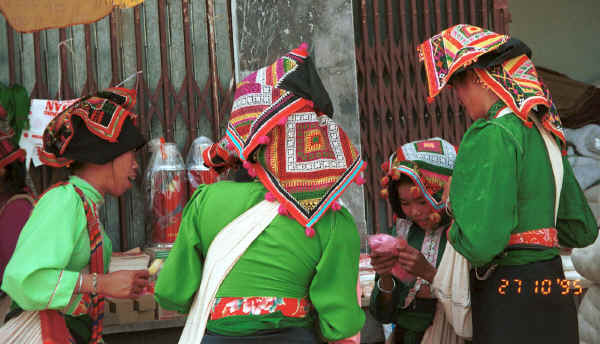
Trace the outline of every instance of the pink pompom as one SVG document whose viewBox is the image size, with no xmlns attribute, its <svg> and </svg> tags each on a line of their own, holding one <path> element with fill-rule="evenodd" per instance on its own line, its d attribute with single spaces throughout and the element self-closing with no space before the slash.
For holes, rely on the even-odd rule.
<svg viewBox="0 0 600 344">
<path fill-rule="evenodd" d="M 361 176 L 358 176 L 360 177 L 356 178 L 355 182 L 357 185 L 361 185 L 365 184 L 366 180 Z"/>
<path fill-rule="evenodd" d="M 276 199 L 272 192 L 267 192 L 265 195 L 265 200 L 266 200 L 270 202 L 274 202 Z"/>
<path fill-rule="evenodd" d="M 257 173 L 256 174 L 256 169 L 254 167 L 250 167 L 247 171 L 250 176 L 252 177 L 256 177 Z"/>
<path fill-rule="evenodd" d="M 270 137 L 266 136 L 260 136 L 258 139 L 258 143 L 261 144 L 269 144 L 271 141 Z"/>
<path fill-rule="evenodd" d="M 336 201 L 332 204 L 331 208 L 333 211 L 337 211 L 341 210 L 341 205 Z"/>
<path fill-rule="evenodd" d="M 278 213 L 281 215 L 283 215 L 287 216 L 289 214 L 287 209 L 284 207 L 286 206 L 280 205 L 278 209 Z"/>
<path fill-rule="evenodd" d="M 235 151 L 235 147 L 234 144 L 230 143 L 227 144 L 227 149 L 230 151 Z"/>
<path fill-rule="evenodd" d="M 309 47 L 307 42 L 302 42 L 298 48 L 300 49 L 307 50 L 308 50 Z"/>
<path fill-rule="evenodd" d="M 311 238 L 315 235 L 315 231 L 314 230 L 312 227 L 307 227 L 305 230 L 305 235 L 310 238 Z"/>
<path fill-rule="evenodd" d="M 248 169 L 252 167 L 252 165 L 249 161 L 245 160 L 242 165 L 244 165 L 242 166 L 246 169 Z"/>
</svg>

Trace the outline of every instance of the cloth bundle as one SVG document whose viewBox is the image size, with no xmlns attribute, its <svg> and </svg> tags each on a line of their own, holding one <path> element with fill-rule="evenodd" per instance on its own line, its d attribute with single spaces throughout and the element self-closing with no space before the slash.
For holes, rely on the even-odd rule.
<svg viewBox="0 0 600 344">
<path fill-rule="evenodd" d="M 408 243 L 404 238 L 396 237 L 386 234 L 376 234 L 368 236 L 368 243 L 373 254 L 380 255 L 398 256 L 399 252 L 407 247 Z M 413 282 L 415 280 L 415 276 L 409 273 L 401 267 L 398 262 L 392 267 L 392 275 L 402 282 L 406 284 Z"/>
</svg>

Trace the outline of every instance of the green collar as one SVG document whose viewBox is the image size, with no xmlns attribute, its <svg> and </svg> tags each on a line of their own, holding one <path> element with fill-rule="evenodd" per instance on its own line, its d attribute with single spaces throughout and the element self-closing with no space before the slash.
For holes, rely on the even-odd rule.
<svg viewBox="0 0 600 344">
<path fill-rule="evenodd" d="M 71 183 L 76 186 L 82 190 L 87 199 L 98 206 L 101 206 L 104 202 L 104 198 L 93 186 L 83 179 L 79 177 L 75 176 L 71 176 L 69 179 L 69 183 Z"/>
</svg>

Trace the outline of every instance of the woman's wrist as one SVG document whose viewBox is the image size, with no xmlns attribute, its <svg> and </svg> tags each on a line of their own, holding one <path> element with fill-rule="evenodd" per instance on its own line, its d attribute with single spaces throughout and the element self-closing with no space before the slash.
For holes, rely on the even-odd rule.
<svg viewBox="0 0 600 344">
<path fill-rule="evenodd" d="M 433 268 L 432 266 L 423 278 L 429 282 L 430 283 L 432 283 L 434 278 L 437 271 L 434 267 Z"/>
</svg>

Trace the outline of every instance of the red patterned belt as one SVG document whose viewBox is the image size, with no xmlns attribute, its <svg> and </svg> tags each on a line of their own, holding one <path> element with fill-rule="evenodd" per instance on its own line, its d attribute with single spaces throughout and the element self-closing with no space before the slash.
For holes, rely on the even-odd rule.
<svg viewBox="0 0 600 344">
<path fill-rule="evenodd" d="M 509 241 L 508 246 L 515 245 L 537 245 L 546 247 L 550 248 L 559 247 L 557 232 L 557 228 L 542 228 L 519 233 L 511 235 Z"/>
<path fill-rule="evenodd" d="M 271 314 L 277 312 L 281 312 L 285 317 L 302 318 L 308 314 L 311 306 L 310 301 L 306 298 L 265 297 L 225 297 L 216 299 L 210 316 L 210 320 L 215 320 L 229 316 L 242 315 L 260 315 Z"/>
</svg>

